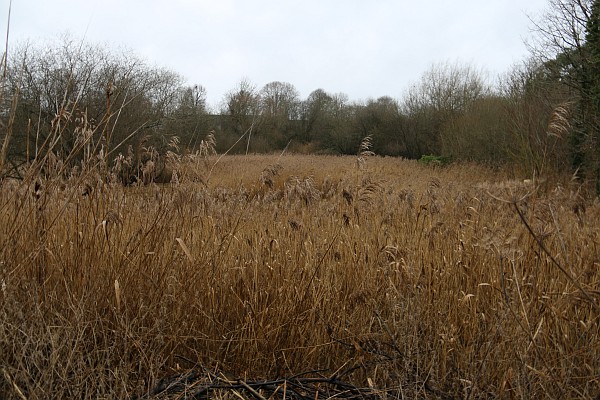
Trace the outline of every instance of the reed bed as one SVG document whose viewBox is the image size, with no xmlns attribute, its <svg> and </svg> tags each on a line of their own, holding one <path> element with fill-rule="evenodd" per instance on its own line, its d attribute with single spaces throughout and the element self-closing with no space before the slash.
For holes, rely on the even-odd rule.
<svg viewBox="0 0 600 400">
<path fill-rule="evenodd" d="M 8 399 L 89 398 L 193 398 L 182 388 L 177 394 L 156 389 L 170 377 L 196 375 L 186 388 L 214 379 L 276 380 L 301 374 L 370 389 L 380 398 L 597 398 L 600 394 L 599 286 L 600 274 L 600 206 L 578 183 L 557 179 L 539 184 L 510 179 L 509 173 L 469 164 L 438 168 L 396 158 L 311 156 L 248 156 L 203 160 L 181 159 L 175 167 L 178 177 L 173 183 L 130 186 L 108 182 L 89 172 L 47 179 L 3 180 L 0 195 L 0 369 L 0 397 Z M 293 398 L 291 392 L 224 392 L 215 387 L 213 392 L 202 391 L 202 396 L 213 398 Z"/>
</svg>

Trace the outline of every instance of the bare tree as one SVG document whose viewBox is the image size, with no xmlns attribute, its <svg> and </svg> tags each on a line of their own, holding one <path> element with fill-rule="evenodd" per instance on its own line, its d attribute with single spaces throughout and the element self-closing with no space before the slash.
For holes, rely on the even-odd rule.
<svg viewBox="0 0 600 400">
<path fill-rule="evenodd" d="M 260 92 L 261 110 L 263 125 L 263 130 L 272 144 L 279 148 L 286 145 L 290 140 L 296 136 L 296 127 L 298 120 L 300 99 L 298 91 L 292 84 L 288 83 L 275 81 L 265 85 Z"/>
<path fill-rule="evenodd" d="M 284 82 L 274 81 L 265 85 L 260 92 L 260 96 L 262 108 L 262 114 L 270 117 L 275 116 L 283 118 L 287 120 L 295 120 L 298 116 L 299 94 L 297 90 L 292 84 Z"/>
<path fill-rule="evenodd" d="M 231 137 L 229 139 L 235 141 L 242 137 L 247 135 L 246 142 L 246 152 L 250 151 L 250 146 L 253 137 L 259 130 L 261 124 L 260 105 L 260 96 L 255 86 L 248 79 L 244 79 L 239 82 L 236 88 L 227 93 L 224 98 L 221 109 L 221 114 L 223 119 L 221 124 L 225 134 L 229 133 Z M 221 142 L 228 147 L 228 141 L 226 140 Z"/>
<path fill-rule="evenodd" d="M 182 144 L 191 150 L 195 149 L 202 141 L 210 128 L 210 124 L 206 102 L 206 89 L 202 86 L 197 84 L 192 86 L 180 87 L 176 95 L 174 110 L 166 120 L 165 125 L 165 132 L 179 137 Z"/>
<path fill-rule="evenodd" d="M 600 37 L 599 24 L 600 2 L 596 0 L 548 0 L 549 8 L 543 16 L 534 22 L 536 34 L 530 45 L 531 52 L 542 62 L 546 75 L 570 89 L 570 100 L 573 105 L 571 112 L 571 131 L 569 136 L 573 166 L 585 172 L 587 177 L 596 179 L 596 190 L 600 194 Z"/>
<path fill-rule="evenodd" d="M 564 68 L 572 67 L 576 69 L 581 68 L 581 63 L 585 58 L 586 29 L 591 16 L 594 0 L 548 0 L 548 9 L 541 17 L 533 21 L 536 35 L 529 42 L 530 51 L 543 62 L 554 61 L 559 57 Z"/>
<path fill-rule="evenodd" d="M 355 124 L 362 138 L 371 137 L 373 141 L 373 145 L 372 150 L 379 155 L 398 155 L 407 156 L 406 146 L 402 132 L 402 128 L 403 116 L 400 111 L 400 106 L 398 101 L 387 96 L 383 96 L 376 100 L 370 99 L 363 105 L 356 105 Z"/>
<path fill-rule="evenodd" d="M 488 89 L 483 79 L 483 74 L 470 65 L 465 65 L 445 63 L 434 64 L 434 65 L 424 73 L 420 81 L 409 89 L 407 100 L 407 106 L 412 109 L 417 108 L 429 108 L 439 113 L 448 114 L 458 113 L 466 110 L 471 103 L 486 93 Z"/>
<path fill-rule="evenodd" d="M 319 133 L 323 129 L 327 122 L 327 109 L 334 98 L 323 89 L 317 89 L 310 93 L 306 100 L 302 102 L 301 106 L 302 136 L 306 142 L 312 141 Z"/>
<path fill-rule="evenodd" d="M 35 44 L 29 43 L 18 44 L 13 47 L 6 79 L 8 92 L 20 93 L 18 104 L 13 114 L 15 135 L 11 138 L 9 153 L 12 160 L 25 161 L 38 158 L 38 154 L 50 154 L 76 165 L 82 160 L 95 154 L 102 154 L 104 162 L 110 161 L 109 155 L 115 156 L 121 151 L 144 138 L 147 144 L 161 144 L 164 133 L 163 124 L 166 117 L 173 113 L 182 79 L 178 74 L 164 69 L 151 68 L 129 51 L 113 51 L 101 46 L 75 41 L 66 36 L 59 39 Z"/>
<path fill-rule="evenodd" d="M 483 74 L 470 65 L 441 63 L 434 65 L 424 73 L 420 81 L 411 87 L 405 95 L 402 106 L 403 112 L 407 117 L 405 128 L 405 134 L 411 155 L 418 157 L 424 154 L 440 153 L 440 136 L 445 125 L 455 118 L 467 112 L 473 103 L 489 93 L 489 88 L 483 78 Z"/>
</svg>

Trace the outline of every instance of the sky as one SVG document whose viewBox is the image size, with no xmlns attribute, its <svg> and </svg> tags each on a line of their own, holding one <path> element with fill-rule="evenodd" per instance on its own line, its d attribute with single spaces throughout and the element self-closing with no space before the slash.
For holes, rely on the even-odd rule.
<svg viewBox="0 0 600 400">
<path fill-rule="evenodd" d="M 547 6 L 547 0 L 253 0 L 12 0 L 9 43 L 30 40 L 34 42 L 57 38 L 66 33 L 75 39 L 121 49 L 125 47 L 152 66 L 163 67 L 181 74 L 189 85 L 200 84 L 206 88 L 208 104 L 217 107 L 226 93 L 236 88 L 242 80 L 247 80 L 259 89 L 270 81 L 291 82 L 304 100 L 313 90 L 320 88 L 330 93 L 345 93 L 353 102 L 384 96 L 399 98 L 436 63 L 468 64 L 482 70 L 491 79 L 509 71 L 512 66 L 527 58 L 528 52 L 524 41 L 532 35 L 530 18 L 537 18 Z M 0 27 L 5 33 L 10 0 L 0 0 Z"/>
</svg>

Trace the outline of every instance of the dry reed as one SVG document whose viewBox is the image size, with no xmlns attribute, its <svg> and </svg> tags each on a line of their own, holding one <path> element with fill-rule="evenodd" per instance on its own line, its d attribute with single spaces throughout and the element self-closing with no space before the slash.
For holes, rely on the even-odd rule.
<svg viewBox="0 0 600 400">
<path fill-rule="evenodd" d="M 3 181 L 0 196 L 0 364 L 4 379 L 0 381 L 0 394 L 7 399 L 148 397 L 162 378 L 195 370 L 222 371 L 230 376 L 274 379 L 314 370 L 365 387 L 382 388 L 381 398 L 593 398 L 600 393 L 599 291 L 598 228 L 600 205 L 567 180 L 543 191 L 486 168 L 464 165 L 433 169 L 411 161 L 369 156 L 368 169 L 355 167 L 356 158 L 307 156 L 248 156 L 224 156 L 217 164 L 182 158 L 173 166 L 181 173 L 176 183 L 127 187 L 85 174 L 43 180 Z M 570 279 L 557 268 L 552 258 L 569 273 Z M 515 211 L 517 205 L 528 227 Z"/>
</svg>

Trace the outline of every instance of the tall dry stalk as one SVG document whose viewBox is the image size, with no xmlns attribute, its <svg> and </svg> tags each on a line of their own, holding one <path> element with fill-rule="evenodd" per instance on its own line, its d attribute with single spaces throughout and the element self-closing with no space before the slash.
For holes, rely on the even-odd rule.
<svg viewBox="0 0 600 400">
<path fill-rule="evenodd" d="M 551 115 L 549 120 L 546 134 L 550 142 L 546 141 L 544 147 L 542 148 L 541 163 L 537 172 L 534 172 L 534 178 L 542 177 L 543 179 L 547 178 L 547 174 L 552 173 L 550 164 L 553 160 L 551 159 L 556 156 L 556 149 L 558 144 L 563 141 L 571 130 L 571 114 L 572 102 L 564 102 L 555 107 Z"/>
<path fill-rule="evenodd" d="M 541 397 L 594 398 L 600 390 L 597 378 L 600 357 L 598 311 L 539 247 L 513 210 L 486 194 L 504 198 L 511 193 L 519 199 L 531 191 L 530 186 L 505 180 L 498 172 L 469 164 L 433 170 L 412 161 L 372 157 L 358 184 L 351 166 L 356 157 L 278 156 L 224 156 L 214 167 L 210 185 L 185 180 L 167 185 L 127 186 L 109 182 L 83 195 L 77 176 L 35 188 L 18 182 L 5 183 L 0 194 L 0 368 L 4 369 L 0 389 L 5 398 L 177 398 L 182 392 L 154 394 L 163 377 L 196 376 L 182 384 L 188 394 L 199 392 L 208 370 L 230 377 L 288 377 L 307 372 L 380 389 L 381 398 L 537 398 Z M 571 274 L 596 303 L 599 279 L 594 248 L 600 207 L 593 201 L 584 201 L 562 185 L 562 190 L 534 191 L 519 204 L 532 230 L 550 254 L 569 256 Z M 257 187 L 266 165 L 279 165 L 272 187 Z M 177 169 L 206 168 L 192 159 L 180 158 Z"/>
</svg>

